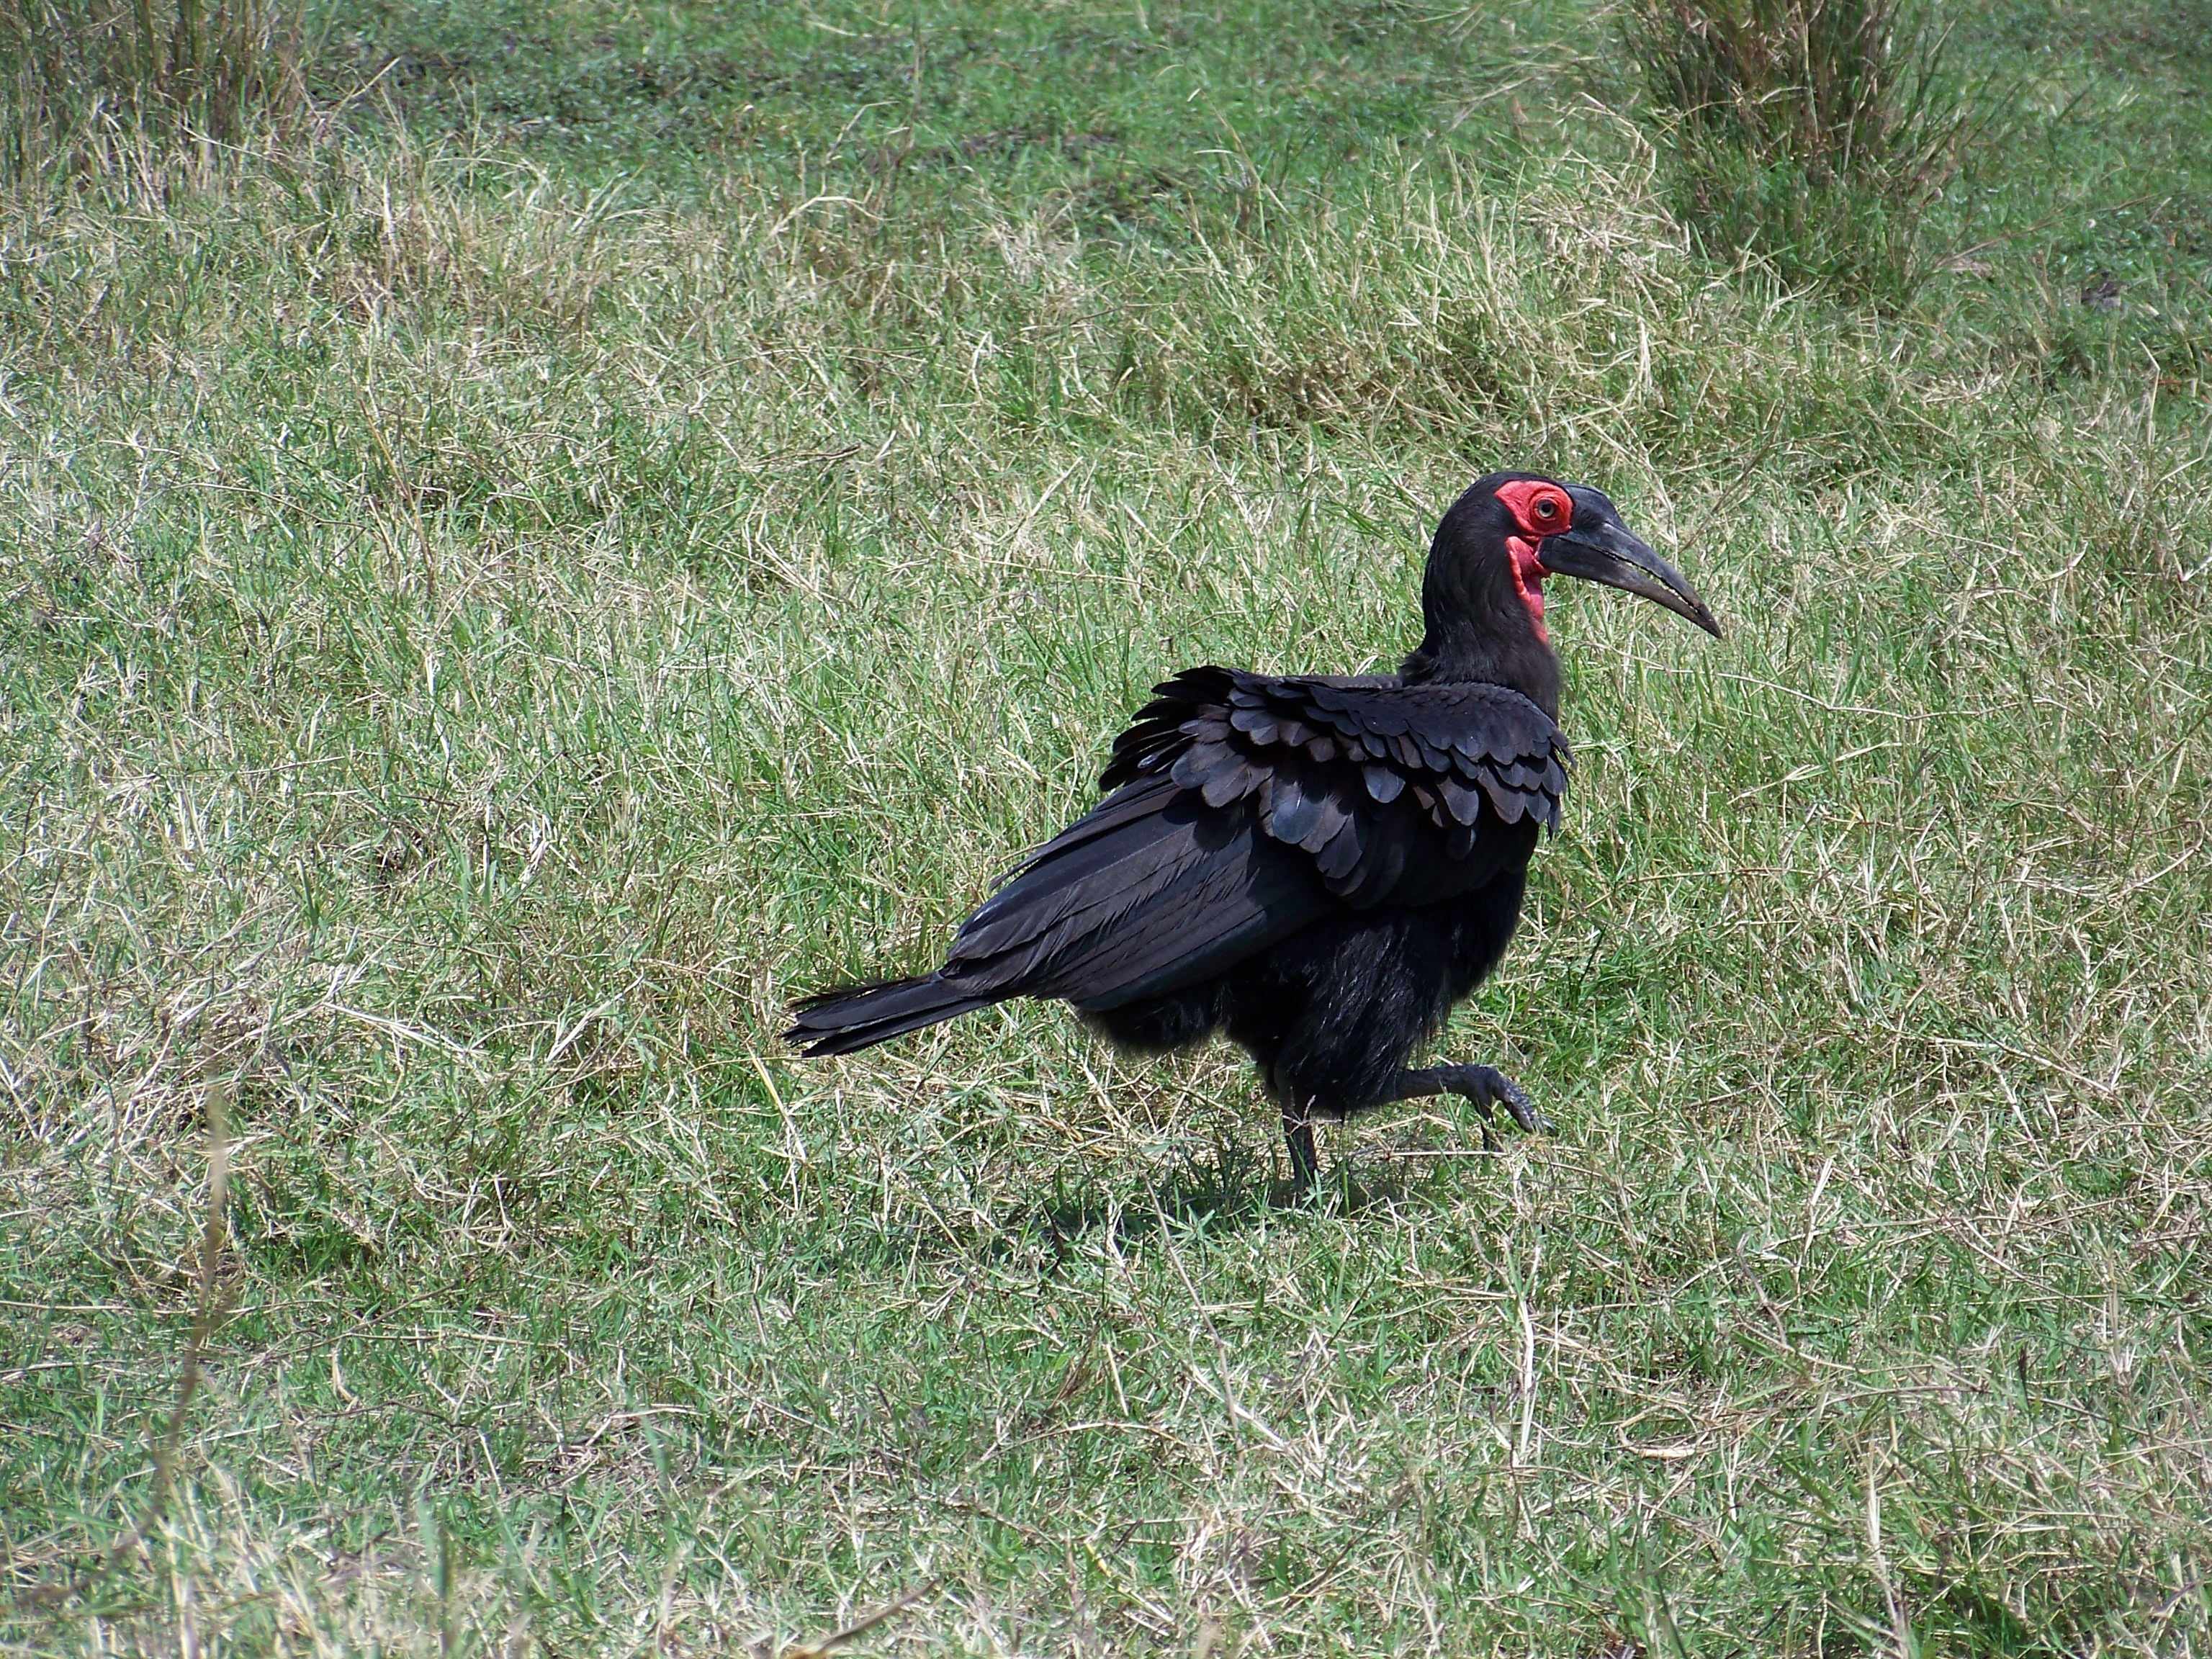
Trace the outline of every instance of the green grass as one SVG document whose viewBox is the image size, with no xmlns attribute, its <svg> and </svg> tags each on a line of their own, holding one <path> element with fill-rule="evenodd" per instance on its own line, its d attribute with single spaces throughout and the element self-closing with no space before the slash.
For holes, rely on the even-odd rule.
<svg viewBox="0 0 2212 1659">
<path fill-rule="evenodd" d="M 0 1639 L 11 1652 L 772 1652 L 913 1595 L 855 1652 L 2195 1655 L 2212 1649 L 2212 1100 L 2211 131 L 2197 4 L 1993 6 L 1957 18 L 1965 63 L 2020 80 L 2019 137 L 1973 164 L 1930 221 L 1948 259 L 1902 314 L 1879 317 L 1692 254 L 1632 129 L 1584 101 L 1634 84 L 1601 16 L 1565 2 L 1484 10 L 1248 3 L 766 10 L 358 5 L 321 19 L 323 94 L 380 79 L 307 136 L 11 188 L 0 228 Z M 1471 476 L 1511 463 L 1599 483 L 1687 570 L 1730 627 L 1720 644 L 1616 594 L 1558 597 L 1576 784 L 1509 966 L 1453 1023 L 1443 1051 L 1513 1068 L 1565 1131 L 1488 1154 L 1456 1106 L 1394 1108 L 1326 1139 L 1357 1191 L 1304 1210 L 1268 1202 L 1276 1125 L 1232 1054 L 1124 1064 L 1054 1008 L 1000 1010 L 847 1061 L 797 1063 L 773 1039 L 782 998 L 849 973 L 923 963 L 1018 853 L 1080 808 L 1113 732 L 1156 677 L 1197 661 L 1354 671 L 1406 647 L 1427 527 Z M 203 1284 L 211 1099 L 228 1102 L 228 1237 Z"/>
</svg>

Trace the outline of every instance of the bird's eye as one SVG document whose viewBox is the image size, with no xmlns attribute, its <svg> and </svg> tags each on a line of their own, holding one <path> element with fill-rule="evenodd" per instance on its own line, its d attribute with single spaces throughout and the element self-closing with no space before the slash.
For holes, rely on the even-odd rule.
<svg viewBox="0 0 2212 1659">
<path fill-rule="evenodd" d="M 1537 520 L 1547 523 L 1557 520 L 1559 514 L 1559 506 L 1556 497 L 1546 495 L 1539 497 L 1534 505 L 1533 511 Z"/>
</svg>

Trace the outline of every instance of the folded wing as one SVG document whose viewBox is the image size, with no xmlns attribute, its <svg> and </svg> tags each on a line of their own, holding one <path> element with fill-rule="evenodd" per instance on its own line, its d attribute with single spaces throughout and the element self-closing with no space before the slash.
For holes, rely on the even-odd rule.
<svg viewBox="0 0 2212 1659">
<path fill-rule="evenodd" d="M 1407 686 L 1392 678 L 1274 678 L 1205 666 L 1165 682 L 1115 746 L 1100 805 L 1033 855 L 962 928 L 939 979 L 970 994 L 1057 996 L 1098 1011 L 1198 984 L 1312 923 L 1350 910 L 1440 902 L 1486 884 L 1507 858 L 1525 857 L 1539 825 L 1557 829 L 1569 755 L 1555 724 L 1528 699 L 1505 688 L 1478 684 Z"/>
</svg>

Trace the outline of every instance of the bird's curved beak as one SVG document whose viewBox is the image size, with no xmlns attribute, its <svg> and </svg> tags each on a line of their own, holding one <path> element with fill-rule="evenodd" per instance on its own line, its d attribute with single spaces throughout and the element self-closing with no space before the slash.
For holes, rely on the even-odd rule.
<svg viewBox="0 0 2212 1659">
<path fill-rule="evenodd" d="M 1723 631 L 1706 605 L 1677 570 L 1626 527 L 1608 501 L 1593 491 L 1573 489 L 1574 515 L 1572 528 L 1542 541 L 1539 556 L 1545 571 L 1609 585 L 1646 599 L 1688 619 L 1718 638 Z"/>
</svg>

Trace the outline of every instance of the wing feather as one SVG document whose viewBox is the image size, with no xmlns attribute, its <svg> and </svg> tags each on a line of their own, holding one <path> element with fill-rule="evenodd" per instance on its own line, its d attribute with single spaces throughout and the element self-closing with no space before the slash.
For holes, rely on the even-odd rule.
<svg viewBox="0 0 2212 1659">
<path fill-rule="evenodd" d="M 1113 746 L 1099 805 L 1027 860 L 963 927 L 944 971 L 984 994 L 1057 995 L 1097 1010 L 1194 983 L 1332 914 L 1379 905 L 1435 902 L 1486 882 L 1506 860 L 1526 858 L 1539 824 L 1557 828 L 1569 754 L 1554 723 L 1524 696 L 1492 684 L 1407 685 L 1393 678 L 1273 678 L 1207 666 L 1164 681 Z"/>
<path fill-rule="evenodd" d="M 1394 677 L 1273 678 L 1206 667 L 1166 683 L 1146 714 L 1159 723 L 1172 712 L 1182 751 L 1166 766 L 1212 810 L 1250 816 L 1255 833 L 1311 856 L 1315 871 L 1337 898 L 1356 904 L 1420 901 L 1454 888 L 1456 866 L 1472 880 L 1499 831 L 1517 847 L 1529 823 L 1558 826 L 1567 749 L 1553 721 L 1526 697 L 1501 686 L 1474 684 L 1407 685 Z M 1138 752 L 1139 739 L 1133 729 L 1125 752 Z"/>
</svg>

